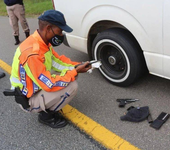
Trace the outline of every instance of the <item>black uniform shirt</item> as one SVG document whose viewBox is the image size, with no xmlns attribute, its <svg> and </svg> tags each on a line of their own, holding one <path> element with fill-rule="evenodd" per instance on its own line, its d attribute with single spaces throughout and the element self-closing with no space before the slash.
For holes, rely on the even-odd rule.
<svg viewBox="0 0 170 150">
<path fill-rule="evenodd" d="M 17 4 L 23 5 L 23 0 L 4 0 L 4 2 L 7 6 L 11 6 Z"/>
</svg>

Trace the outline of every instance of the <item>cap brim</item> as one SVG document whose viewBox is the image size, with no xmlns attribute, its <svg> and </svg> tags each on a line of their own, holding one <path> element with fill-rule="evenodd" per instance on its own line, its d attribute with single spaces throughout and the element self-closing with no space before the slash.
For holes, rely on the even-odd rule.
<svg viewBox="0 0 170 150">
<path fill-rule="evenodd" d="M 67 25 L 63 26 L 59 26 L 60 28 L 66 32 L 70 32 L 69 33 L 73 31 L 73 29 Z"/>
</svg>

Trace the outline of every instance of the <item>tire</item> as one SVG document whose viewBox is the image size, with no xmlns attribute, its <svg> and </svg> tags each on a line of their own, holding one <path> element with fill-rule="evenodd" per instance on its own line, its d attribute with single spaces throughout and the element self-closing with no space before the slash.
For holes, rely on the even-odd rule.
<svg viewBox="0 0 170 150">
<path fill-rule="evenodd" d="M 128 86 L 137 80 L 143 73 L 142 71 L 147 70 L 145 69 L 146 67 L 145 62 L 142 51 L 137 43 L 129 32 L 123 29 L 117 28 L 113 29 L 110 29 L 100 33 L 96 36 L 93 42 L 92 47 L 93 59 L 97 60 L 101 59 L 102 63 L 102 65 L 99 69 L 103 76 L 114 84 L 120 86 Z"/>
</svg>

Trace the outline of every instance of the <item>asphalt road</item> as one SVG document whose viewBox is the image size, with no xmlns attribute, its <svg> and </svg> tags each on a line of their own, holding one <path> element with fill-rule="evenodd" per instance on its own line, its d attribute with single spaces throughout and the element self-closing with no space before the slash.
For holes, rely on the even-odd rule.
<svg viewBox="0 0 170 150">
<path fill-rule="evenodd" d="M 132 106 L 149 106 L 153 119 L 156 119 L 157 117 L 162 111 L 170 113 L 170 81 L 165 79 L 149 75 L 141 79 L 132 86 L 125 88 L 115 86 L 105 80 L 98 70 L 94 70 L 92 74 L 80 74 L 78 79 L 79 87 L 79 92 L 70 105 L 74 107 L 92 119 L 137 147 L 144 150 L 169 150 L 170 136 L 170 118 L 158 131 L 150 127 L 146 120 L 139 123 L 126 122 L 120 121 L 120 116 L 124 115 L 128 107 Z M 49 150 L 53 149 L 62 150 L 96 150 L 105 149 L 77 129 L 71 124 L 62 129 L 52 129 L 38 123 L 37 118 L 37 114 L 26 114 L 20 110 L 11 97 L 4 97 L 2 93 L 3 90 L 10 87 L 9 78 L 9 75 L 0 80 L 0 149 L 3 150 L 37 150 L 44 149 Z M 11 65 L 14 53 L 17 46 L 14 46 L 14 39 L 12 35 L 12 30 L 9 24 L 7 17 L 0 17 L 0 53 L 1 51 L 0 59 Z M 79 51 L 66 47 L 63 45 L 54 49 L 60 54 L 64 54 L 73 60 L 78 61 L 84 61 L 88 60 L 88 55 Z M 126 105 L 126 108 L 119 108 L 116 99 L 119 98 L 138 98 L 140 101 Z M 31 29 L 31 34 L 38 27 L 37 19 L 28 18 L 28 22 Z M 20 39 L 24 41 L 25 37 L 20 27 Z"/>
</svg>

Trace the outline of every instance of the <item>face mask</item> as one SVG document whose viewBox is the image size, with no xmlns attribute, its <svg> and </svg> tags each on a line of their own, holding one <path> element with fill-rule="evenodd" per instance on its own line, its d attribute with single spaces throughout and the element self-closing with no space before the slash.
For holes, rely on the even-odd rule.
<svg viewBox="0 0 170 150">
<path fill-rule="evenodd" d="M 60 36 L 55 34 L 54 35 L 49 41 L 51 43 L 51 45 L 55 47 L 55 46 L 58 46 L 63 43 L 64 40 L 64 36 Z M 51 28 L 52 29 L 52 28 Z M 52 31 L 53 31 L 53 30 Z M 53 32 L 54 33 L 54 32 Z"/>
</svg>

